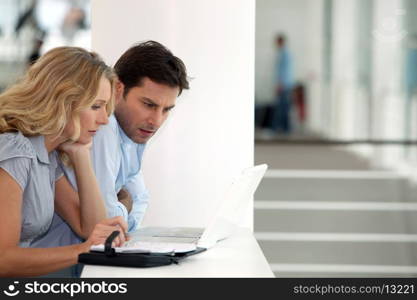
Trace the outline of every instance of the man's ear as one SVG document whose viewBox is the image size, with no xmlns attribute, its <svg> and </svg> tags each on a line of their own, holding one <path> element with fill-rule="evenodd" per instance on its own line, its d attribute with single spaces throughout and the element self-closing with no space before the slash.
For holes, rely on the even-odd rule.
<svg viewBox="0 0 417 300">
<path fill-rule="evenodd" d="M 116 82 L 116 94 L 115 92 L 116 103 L 120 102 L 123 98 L 124 92 L 124 85 L 121 81 L 117 79 Z"/>
</svg>

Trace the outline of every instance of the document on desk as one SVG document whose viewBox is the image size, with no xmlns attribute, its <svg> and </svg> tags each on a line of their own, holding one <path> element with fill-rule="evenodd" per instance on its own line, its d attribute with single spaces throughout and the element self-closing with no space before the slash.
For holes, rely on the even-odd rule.
<svg viewBox="0 0 417 300">
<path fill-rule="evenodd" d="M 164 243 L 144 241 L 136 241 L 132 243 L 127 242 L 121 247 L 115 247 L 115 252 L 120 253 L 159 253 L 163 254 L 170 253 L 185 253 L 193 251 L 197 248 L 196 244 L 184 243 Z M 91 246 L 90 250 L 93 251 L 104 252 L 104 244 L 96 245 Z"/>
</svg>

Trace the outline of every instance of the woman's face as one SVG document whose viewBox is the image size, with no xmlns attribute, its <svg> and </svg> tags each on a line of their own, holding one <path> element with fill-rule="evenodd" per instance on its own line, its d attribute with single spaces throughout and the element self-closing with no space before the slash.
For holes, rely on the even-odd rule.
<svg viewBox="0 0 417 300">
<path fill-rule="evenodd" d="M 80 112 L 80 134 L 79 138 L 76 142 L 83 144 L 87 144 L 91 142 L 93 137 L 100 126 L 108 123 L 108 118 L 106 108 L 106 104 L 110 101 L 111 95 L 111 85 L 108 79 L 103 76 L 100 81 L 98 93 L 91 107 L 88 108 Z M 73 133 L 73 126 L 71 122 L 70 128 L 66 128 L 70 137 Z"/>
</svg>

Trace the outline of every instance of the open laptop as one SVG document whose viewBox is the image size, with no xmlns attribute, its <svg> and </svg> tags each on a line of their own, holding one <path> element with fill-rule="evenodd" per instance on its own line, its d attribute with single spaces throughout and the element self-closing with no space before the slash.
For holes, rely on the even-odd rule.
<svg viewBox="0 0 417 300">
<path fill-rule="evenodd" d="M 210 248 L 219 241 L 228 237 L 233 234 L 247 209 L 260 182 L 265 173 L 267 168 L 266 163 L 245 169 L 233 182 L 221 201 L 219 206 L 206 228 L 174 227 L 144 227 L 130 234 L 131 239 L 121 247 L 116 248 L 116 252 L 153 252 L 164 253 L 171 252 L 182 253 L 192 251 L 197 248 Z M 92 250 L 100 251 L 103 246 L 93 246 Z"/>
</svg>

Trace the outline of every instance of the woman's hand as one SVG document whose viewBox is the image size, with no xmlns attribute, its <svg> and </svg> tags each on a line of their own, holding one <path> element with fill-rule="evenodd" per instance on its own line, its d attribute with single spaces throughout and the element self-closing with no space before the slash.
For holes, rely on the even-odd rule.
<svg viewBox="0 0 417 300">
<path fill-rule="evenodd" d="M 89 155 L 91 146 L 92 146 L 92 142 L 91 142 L 87 144 L 83 144 L 76 142 L 71 141 L 67 141 L 59 145 L 58 149 L 66 153 L 67 153 L 71 160 L 72 160 L 79 155 Z"/>
<path fill-rule="evenodd" d="M 112 232 L 117 230 L 121 232 L 120 233 L 113 243 L 113 247 L 118 247 L 122 246 L 125 241 L 129 239 L 127 235 L 128 226 L 123 217 L 120 216 L 112 218 L 103 220 L 96 225 L 93 230 L 89 237 L 85 243 L 89 250 L 92 245 L 103 244 L 105 243 L 105 241 Z"/>
</svg>

